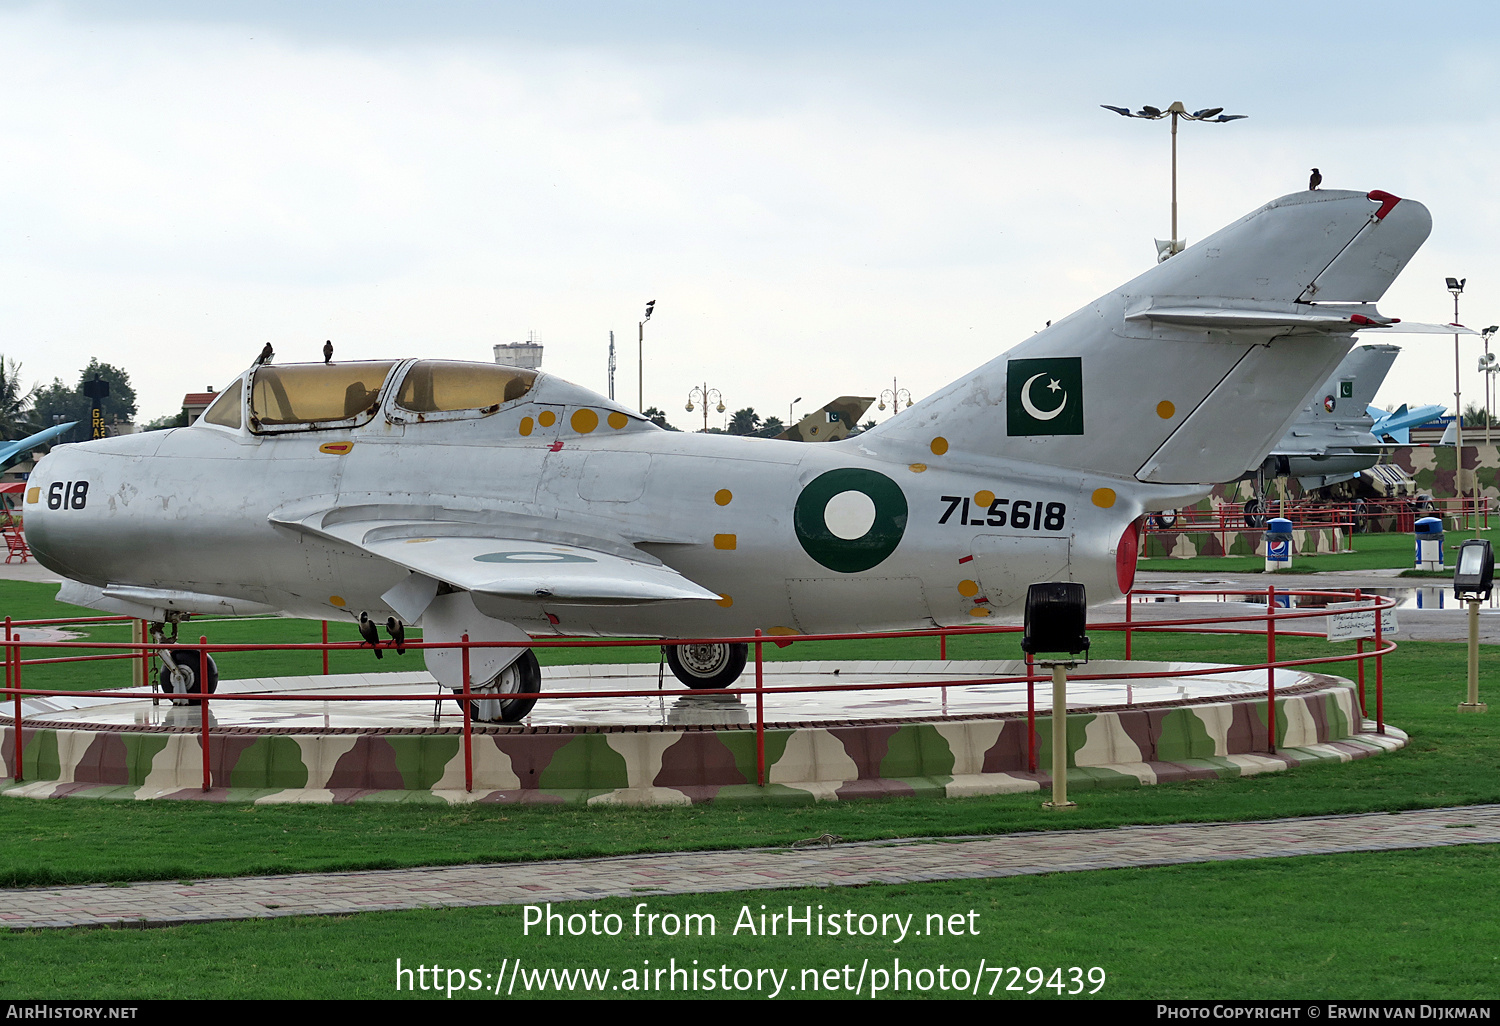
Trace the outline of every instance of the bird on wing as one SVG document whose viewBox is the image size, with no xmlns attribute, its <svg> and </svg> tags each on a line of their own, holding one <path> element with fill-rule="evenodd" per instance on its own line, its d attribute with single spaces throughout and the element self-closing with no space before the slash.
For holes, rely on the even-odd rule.
<svg viewBox="0 0 1500 1026">
<path fill-rule="evenodd" d="M 267 342 L 263 348 L 256 361 L 257 365 L 263 365 L 270 364 L 274 356 L 274 350 L 271 343 Z"/>
<path fill-rule="evenodd" d="M 404 624 L 393 617 L 387 619 L 386 628 L 395 645 L 398 655 L 404 655 L 405 649 L 405 641 Z"/>
<path fill-rule="evenodd" d="M 358 623 L 359 632 L 366 643 L 370 644 L 377 659 L 383 658 L 377 627 L 374 622 L 369 619 L 367 612 L 361 612 Z"/>
<path fill-rule="evenodd" d="M 325 365 L 330 364 L 332 359 L 334 348 L 331 339 L 325 342 L 322 351 Z"/>
<path fill-rule="evenodd" d="M 1322 182 L 1322 177 L 1318 168 L 1312 168 L 1308 186 L 1309 190 L 1317 190 Z"/>
</svg>

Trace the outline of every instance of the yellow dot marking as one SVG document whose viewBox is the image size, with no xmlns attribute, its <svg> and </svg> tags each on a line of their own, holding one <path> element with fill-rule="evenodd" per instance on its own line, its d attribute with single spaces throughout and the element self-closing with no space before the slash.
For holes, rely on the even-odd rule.
<svg viewBox="0 0 1500 1026">
<path fill-rule="evenodd" d="M 599 416 L 591 409 L 583 408 L 574 412 L 569 420 L 572 428 L 576 433 L 584 434 L 592 432 L 599 425 Z"/>
<path fill-rule="evenodd" d="M 948 441 L 943 437 L 940 436 L 933 439 L 930 445 L 931 452 L 935 455 L 941 456 L 947 452 L 948 448 Z"/>
<path fill-rule="evenodd" d="M 623 428 L 629 423 L 629 419 L 625 414 L 615 411 L 608 414 L 607 422 L 611 428 L 618 430 Z"/>
<path fill-rule="evenodd" d="M 1097 506 L 1103 508 L 1110 508 L 1115 504 L 1117 497 L 1114 490 L 1106 487 L 1095 490 L 1092 494 L 1092 502 Z"/>
<path fill-rule="evenodd" d="M 342 608 L 346 605 L 345 599 L 339 596 L 335 595 L 329 597 L 329 603 L 334 606 Z"/>
<path fill-rule="evenodd" d="M 733 605 L 733 600 L 731 596 L 721 593 L 720 597 L 715 603 L 727 609 Z"/>
<path fill-rule="evenodd" d="M 734 534 L 715 534 L 713 540 L 714 548 L 722 550 L 735 550 L 737 547 L 737 536 Z"/>
<path fill-rule="evenodd" d="M 538 423 L 543 427 L 551 427 L 556 421 L 556 414 L 552 411 L 548 410 L 541 413 L 538 417 Z"/>
<path fill-rule="evenodd" d="M 1158 416 L 1163 419 L 1171 419 L 1175 413 L 1175 407 L 1173 403 L 1167 400 L 1163 400 L 1157 404 L 1156 411 Z"/>
<path fill-rule="evenodd" d="M 987 617 L 991 615 L 990 611 L 988 608 L 980 606 L 976 606 L 969 611 L 969 615 L 973 617 Z"/>
<path fill-rule="evenodd" d="M 26 493 L 26 504 L 35 504 L 39 501 L 40 487 L 30 487 Z"/>
<path fill-rule="evenodd" d="M 995 501 L 995 494 L 989 490 L 981 490 L 973 496 L 974 503 L 982 509 L 988 509 Z"/>
<path fill-rule="evenodd" d="M 532 432 L 534 427 L 534 423 L 532 418 L 528 416 L 522 419 L 519 426 L 519 434 L 522 436 L 529 436 Z"/>
<path fill-rule="evenodd" d="M 719 489 L 714 496 L 714 500 L 718 506 L 726 506 L 731 502 L 733 497 L 732 492 L 728 489 Z"/>
<path fill-rule="evenodd" d="M 978 594 L 979 587 L 976 581 L 966 579 L 962 581 L 957 585 L 957 589 L 960 594 L 965 597 L 973 597 Z"/>
<path fill-rule="evenodd" d="M 916 473 L 922 473 L 927 469 L 927 465 L 923 463 L 914 463 L 909 465 L 909 471 Z"/>
</svg>

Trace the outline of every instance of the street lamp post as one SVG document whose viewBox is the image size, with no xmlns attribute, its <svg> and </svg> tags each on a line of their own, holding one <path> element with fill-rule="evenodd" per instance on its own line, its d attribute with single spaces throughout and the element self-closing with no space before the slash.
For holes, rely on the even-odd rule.
<svg viewBox="0 0 1500 1026">
<path fill-rule="evenodd" d="M 886 407 L 886 401 L 888 397 L 892 405 L 892 411 L 893 415 L 900 412 L 903 399 L 908 409 L 913 403 L 913 398 L 908 390 L 897 387 L 897 379 L 893 377 L 892 388 L 884 390 L 881 394 L 877 409 L 883 411 Z"/>
<path fill-rule="evenodd" d="M 1455 487 L 1459 498 L 1461 509 L 1464 492 L 1462 479 L 1463 461 L 1463 445 L 1462 422 L 1463 410 L 1461 402 L 1459 332 L 1454 332 L 1455 358 Z M 1446 277 L 1446 286 L 1452 295 L 1454 302 L 1453 327 L 1461 327 L 1459 316 L 1459 301 L 1466 283 L 1466 278 L 1461 279 Z M 1476 471 L 1474 491 L 1473 526 L 1477 538 L 1479 534 L 1477 471 Z"/>
<path fill-rule="evenodd" d="M 647 303 L 643 319 L 638 324 L 638 410 L 644 412 L 643 387 L 643 335 L 644 325 L 651 317 L 655 303 L 655 299 Z"/>
<path fill-rule="evenodd" d="M 796 422 L 794 418 L 794 408 L 796 404 L 801 402 L 803 397 L 799 397 L 789 404 L 789 416 L 787 424 L 788 429 L 792 427 Z"/>
<path fill-rule="evenodd" d="M 687 412 L 692 412 L 694 408 L 694 396 L 696 395 L 703 408 L 704 433 L 708 431 L 708 421 L 709 405 L 716 397 L 717 401 L 716 411 L 720 413 L 725 412 L 726 408 L 722 400 L 722 395 L 718 389 L 711 389 L 705 383 L 700 387 L 695 387 L 690 390 L 687 403 L 685 407 Z"/>
<path fill-rule="evenodd" d="M 1500 329 L 1500 325 L 1493 325 L 1483 330 L 1481 334 L 1485 349 L 1484 353 L 1480 359 L 1478 368 L 1483 378 L 1483 385 L 1485 401 L 1485 446 L 1491 445 L 1491 425 L 1494 415 L 1494 376 L 1498 371 L 1496 355 L 1490 352 L 1490 339 Z"/>
<path fill-rule="evenodd" d="M 1145 105 L 1138 111 L 1132 112 L 1127 108 L 1104 105 L 1099 106 L 1127 117 L 1155 120 L 1171 117 L 1171 238 L 1164 243 L 1157 239 L 1158 262 L 1162 262 L 1184 248 L 1184 242 L 1178 238 L 1177 165 L 1177 120 L 1198 121 L 1221 123 L 1247 118 L 1245 115 L 1223 115 L 1223 108 L 1209 108 L 1189 113 L 1180 101 L 1175 101 L 1165 110 Z"/>
</svg>

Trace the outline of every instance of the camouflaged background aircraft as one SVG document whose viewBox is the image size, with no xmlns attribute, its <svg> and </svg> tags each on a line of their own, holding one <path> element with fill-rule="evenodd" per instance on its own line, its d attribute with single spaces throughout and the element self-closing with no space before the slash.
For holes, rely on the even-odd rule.
<svg viewBox="0 0 1500 1026">
<path fill-rule="evenodd" d="M 858 425 L 859 419 L 875 401 L 874 397 L 842 396 L 800 419 L 797 423 L 775 436 L 776 439 L 806 442 L 826 442 L 840 440 L 849 436 L 850 431 Z"/>
<path fill-rule="evenodd" d="M 838 443 L 810 445 L 715 434 L 669 433 L 607 398 L 543 373 L 497 366 L 414 359 L 255 367 L 231 384 L 195 426 L 58 447 L 35 468 L 25 499 L 27 537 L 41 563 L 68 578 L 59 599 L 161 622 L 196 613 L 281 613 L 306 618 L 393 618 L 421 626 L 428 642 L 525 640 L 530 635 L 656 636 L 670 640 L 807 632 L 870 631 L 972 623 L 1020 604 L 1033 581 L 1082 581 L 1094 602 L 1117 598 L 1133 581 L 1139 515 L 1192 502 L 1259 465 L 1314 387 L 1335 371 L 1359 329 L 1389 323 L 1373 307 L 1431 230 L 1427 208 L 1385 193 L 1327 191 L 1297 193 L 1272 202 L 1038 333 L 874 429 Z M 472 678 L 499 695 L 479 704 L 482 718 L 515 721 L 532 705 L 541 675 L 529 648 L 477 650 Z M 687 644 L 670 648 L 673 672 L 691 687 L 727 687 L 745 666 L 744 645 Z M 445 687 L 461 686 L 458 651 L 426 651 L 427 666 Z"/>
</svg>

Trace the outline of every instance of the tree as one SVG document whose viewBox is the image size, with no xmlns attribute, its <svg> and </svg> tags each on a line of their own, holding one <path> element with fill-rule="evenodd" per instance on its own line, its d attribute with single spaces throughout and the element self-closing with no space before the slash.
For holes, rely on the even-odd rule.
<svg viewBox="0 0 1500 1026">
<path fill-rule="evenodd" d="M 733 435 L 754 435 L 761 424 L 761 417 L 751 408 L 745 408 L 735 412 L 731 417 L 726 433 Z"/>
<path fill-rule="evenodd" d="M 16 440 L 36 432 L 33 405 L 40 385 L 34 385 L 28 390 L 23 390 L 20 378 L 21 364 L 10 361 L 0 354 L 0 440 Z"/>
<path fill-rule="evenodd" d="M 34 403 L 35 423 L 48 428 L 58 419 L 78 422 L 76 427 L 61 437 L 59 441 L 83 441 L 89 438 L 92 403 L 81 391 L 83 383 L 97 375 L 110 384 L 110 395 L 101 401 L 101 411 L 106 423 L 132 422 L 137 410 L 136 397 L 127 372 L 94 358 L 81 373 L 77 385 L 71 388 L 58 379 L 36 391 Z"/>
<path fill-rule="evenodd" d="M 681 430 L 674 427 L 667 422 L 665 413 L 658 408 L 653 406 L 643 411 L 643 415 L 649 420 L 665 430 L 672 431 L 676 431 Z"/>
<path fill-rule="evenodd" d="M 767 438 L 773 438 L 781 433 L 785 430 L 785 426 L 779 418 L 773 415 L 766 418 L 761 424 L 760 429 L 753 433 L 758 437 Z"/>
<path fill-rule="evenodd" d="M 1470 403 L 1463 411 L 1463 423 L 1465 428 L 1479 428 L 1500 426 L 1500 421 L 1493 417 L 1487 410 L 1476 403 Z"/>
</svg>

